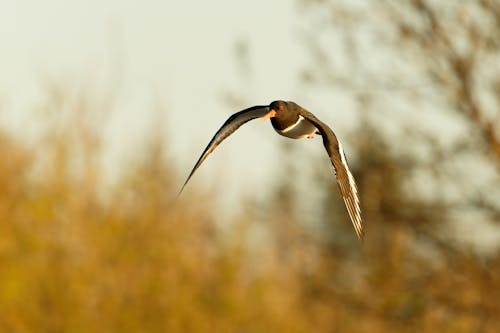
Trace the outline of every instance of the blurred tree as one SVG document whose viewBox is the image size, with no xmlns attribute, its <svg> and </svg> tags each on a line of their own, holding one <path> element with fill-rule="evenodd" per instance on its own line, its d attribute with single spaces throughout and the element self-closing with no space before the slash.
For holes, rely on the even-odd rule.
<svg viewBox="0 0 500 333">
<path fill-rule="evenodd" d="M 358 126 L 348 141 L 355 149 L 353 167 L 360 185 L 366 219 L 370 225 L 376 222 L 396 222 L 419 229 L 437 241 L 458 239 L 471 241 L 457 234 L 456 222 L 478 219 L 476 226 L 478 233 L 484 234 L 488 227 L 487 222 L 500 221 L 500 149 L 500 88 L 500 3 L 494 1 L 438 2 L 420 0 L 356 2 L 342 1 L 328 2 L 311 0 L 301 2 L 307 10 L 309 26 L 304 30 L 306 44 L 312 60 L 301 75 L 312 92 L 320 86 L 338 90 L 357 101 Z M 483 248 L 488 251 L 498 249 L 498 244 L 489 244 Z M 421 228 L 425 221 L 428 225 L 425 231 Z"/>
<path fill-rule="evenodd" d="M 440 330 L 458 332 L 481 331 L 494 332 L 498 324 L 492 290 L 497 290 L 500 272 L 498 268 L 500 237 L 498 228 L 489 222 L 500 222 L 500 161 L 499 157 L 500 125 L 500 3 L 496 1 L 437 2 L 420 0 L 390 1 L 338 1 L 332 2 L 308 0 L 300 2 L 305 10 L 304 41 L 311 60 L 301 75 L 310 95 L 326 90 L 339 91 L 353 100 L 358 124 L 346 141 L 353 148 L 348 157 L 360 190 L 364 214 L 369 229 L 361 257 L 339 223 L 342 208 L 331 203 L 341 203 L 336 184 L 325 179 L 331 175 L 320 176 L 320 184 L 327 184 L 328 194 L 324 199 L 323 219 L 333 220 L 330 241 L 316 275 L 303 284 L 304 290 L 317 290 L 309 295 L 321 295 L 337 308 L 335 327 L 341 323 L 341 327 L 355 330 L 428 331 Z M 338 315 L 345 310 L 352 315 Z M 348 319 L 359 318 L 355 324 Z"/>
</svg>

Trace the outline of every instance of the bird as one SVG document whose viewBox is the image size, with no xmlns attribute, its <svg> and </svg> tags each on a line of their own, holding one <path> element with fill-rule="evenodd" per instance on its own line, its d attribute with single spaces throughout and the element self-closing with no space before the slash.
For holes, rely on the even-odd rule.
<svg viewBox="0 0 500 333">
<path fill-rule="evenodd" d="M 200 156 L 179 192 L 179 196 L 193 175 L 206 159 L 216 148 L 219 144 L 233 133 L 240 127 L 251 120 L 259 118 L 263 121 L 270 120 L 273 128 L 280 135 L 293 139 L 300 139 L 304 138 L 313 139 L 315 134 L 321 136 L 334 170 L 341 194 L 357 236 L 361 241 L 364 237 L 365 228 L 361 213 L 360 203 L 357 186 L 354 178 L 349 169 L 343 147 L 331 128 L 306 109 L 291 101 L 276 100 L 268 105 L 261 105 L 253 106 L 238 112 L 229 117 L 216 133 Z"/>
</svg>

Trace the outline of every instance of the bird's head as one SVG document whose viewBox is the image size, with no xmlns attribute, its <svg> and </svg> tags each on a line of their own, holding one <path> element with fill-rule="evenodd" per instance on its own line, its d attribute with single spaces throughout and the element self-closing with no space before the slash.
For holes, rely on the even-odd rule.
<svg viewBox="0 0 500 333">
<path fill-rule="evenodd" d="M 266 115 L 261 118 L 261 122 L 266 120 L 277 116 L 278 114 L 286 112 L 287 106 L 287 102 L 279 100 L 278 101 L 274 101 L 270 104 L 269 109 L 269 111 Z"/>
</svg>

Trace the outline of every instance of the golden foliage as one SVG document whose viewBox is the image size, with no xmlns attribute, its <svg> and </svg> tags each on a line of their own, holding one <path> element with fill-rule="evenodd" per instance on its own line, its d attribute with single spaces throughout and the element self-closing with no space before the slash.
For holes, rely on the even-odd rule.
<svg viewBox="0 0 500 333">
<path fill-rule="evenodd" d="M 118 184 L 102 198 L 101 173 L 95 166 L 98 150 L 77 148 L 76 142 L 99 142 L 83 129 L 73 141 L 68 135 L 73 127 L 70 121 L 58 136 L 29 148 L 2 135 L 0 139 L 0 332 L 315 332 L 344 331 L 368 332 L 423 331 L 461 332 L 479 331 L 494 332 L 499 326 L 500 257 L 482 261 L 465 253 L 436 249 L 437 261 L 427 259 L 415 252 L 414 244 L 419 235 L 399 225 L 371 225 L 366 244 L 350 243 L 349 247 L 332 247 L 305 236 L 294 216 L 279 211 L 279 207 L 269 208 L 266 230 L 269 236 L 265 246 L 250 246 L 248 240 L 255 222 L 245 213 L 235 219 L 234 226 L 223 232 L 215 226 L 209 199 L 198 193 L 175 202 L 173 196 L 180 182 L 173 177 L 173 171 L 161 154 L 163 148 L 158 143 L 139 161 L 124 170 Z M 81 165 L 75 167 L 74 159 L 77 154 Z"/>
</svg>

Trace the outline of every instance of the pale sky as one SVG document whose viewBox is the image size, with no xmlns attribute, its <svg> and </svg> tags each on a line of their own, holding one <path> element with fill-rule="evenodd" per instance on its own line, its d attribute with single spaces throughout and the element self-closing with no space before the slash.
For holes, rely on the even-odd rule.
<svg viewBox="0 0 500 333">
<path fill-rule="evenodd" d="M 35 127 L 31 111 L 43 97 L 45 79 L 71 83 L 90 82 L 99 86 L 116 91 L 116 109 L 110 122 L 108 135 L 111 155 L 130 156 L 139 147 L 154 119 L 152 111 L 159 102 L 166 111 L 167 140 L 176 166 L 187 175 L 206 144 L 221 125 L 236 110 L 223 100 L 227 92 L 235 92 L 244 99 L 241 108 L 270 102 L 277 99 L 291 99 L 304 104 L 327 122 L 333 110 L 325 108 L 313 109 L 321 105 L 321 100 L 311 99 L 297 85 L 299 70 L 307 60 L 300 40 L 299 9 L 296 2 L 286 0 L 241 2 L 227 0 L 207 1 L 77 1 L 49 0 L 4 2 L 0 11 L 0 38 L 2 45 L 0 68 L 0 98 L 3 106 L 0 117 L 10 130 L 23 138 Z M 257 122 L 246 125 L 221 146 L 192 180 L 194 184 L 213 184 L 220 181 L 231 185 L 231 189 L 248 193 L 252 183 L 266 185 L 279 165 L 275 157 L 284 138 L 278 137 L 269 125 Z M 248 45 L 249 74 L 245 76 L 236 59 L 236 44 L 243 41 Z M 342 121 L 350 120 L 345 109 L 334 112 L 339 121 L 338 128 L 344 128 Z M 322 151 L 320 139 L 313 144 L 298 143 L 306 149 Z M 331 172 L 330 167 L 325 154 L 325 172 Z M 328 103 L 337 97 L 327 96 Z"/>
</svg>

